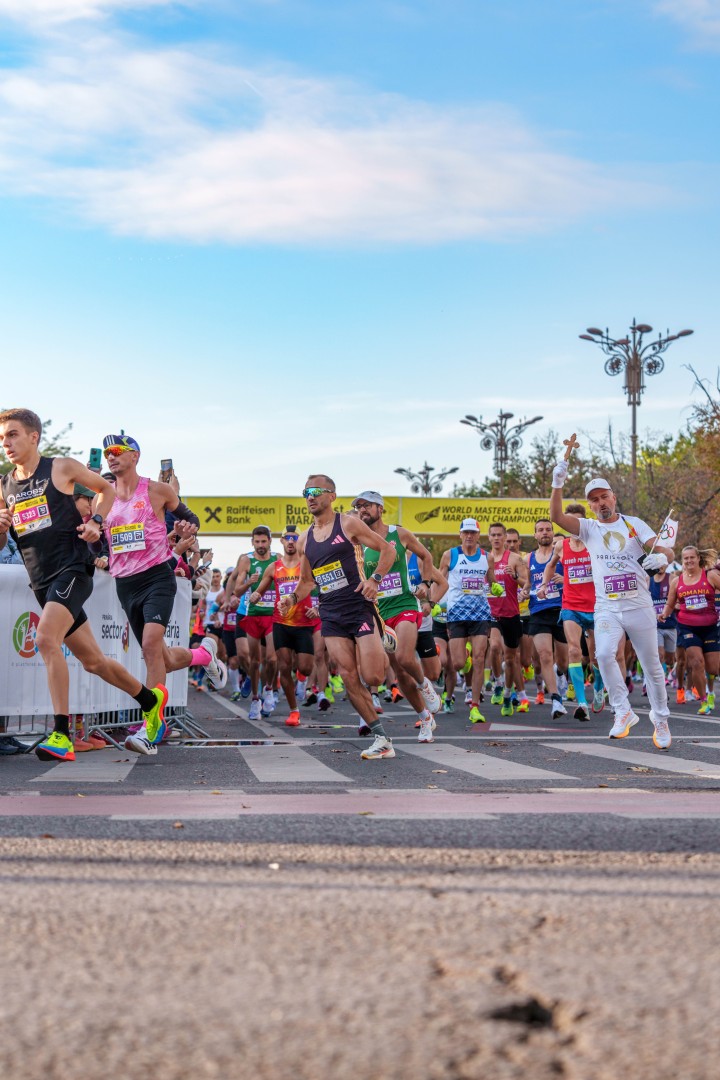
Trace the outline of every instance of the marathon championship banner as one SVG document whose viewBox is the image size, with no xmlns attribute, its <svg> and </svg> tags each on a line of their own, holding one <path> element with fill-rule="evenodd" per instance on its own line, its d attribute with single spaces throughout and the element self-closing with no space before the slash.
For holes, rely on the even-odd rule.
<svg viewBox="0 0 720 1080">
<path fill-rule="evenodd" d="M 40 614 L 40 609 L 30 588 L 26 571 L 22 565 L 1 565 L 0 570 L 0 715 L 53 715 L 53 710 L 48 690 L 45 666 L 35 644 L 35 636 Z M 126 617 L 117 598 L 114 580 L 107 574 L 98 570 L 93 578 L 94 588 L 85 608 L 94 635 L 104 655 L 116 660 L 142 681 L 146 675 L 140 648 L 130 632 Z M 70 675 L 70 714 L 82 714 L 136 708 L 136 704 L 128 695 L 86 671 L 65 647 Z M 171 619 L 166 632 L 166 641 L 169 647 L 188 645 L 191 604 L 191 582 L 178 578 L 178 589 Z M 188 672 L 183 670 L 168 676 L 169 705 L 184 706 L 187 702 Z"/>
<path fill-rule="evenodd" d="M 453 499 L 410 497 L 386 497 L 384 520 L 389 523 L 397 523 L 420 535 L 437 536 L 456 536 L 463 518 L 477 518 L 485 536 L 490 523 L 499 522 L 517 529 L 522 536 L 533 536 L 536 519 L 548 516 L 549 500 L 495 499 Z M 267 525 L 276 537 L 289 525 L 303 529 L 313 523 L 304 499 L 287 497 L 188 497 L 184 500 L 200 519 L 201 535 L 249 535 L 256 525 Z M 351 507 L 353 496 L 338 496 L 333 506 L 340 512 L 347 512 Z M 578 501 L 565 499 L 563 505 Z"/>
</svg>

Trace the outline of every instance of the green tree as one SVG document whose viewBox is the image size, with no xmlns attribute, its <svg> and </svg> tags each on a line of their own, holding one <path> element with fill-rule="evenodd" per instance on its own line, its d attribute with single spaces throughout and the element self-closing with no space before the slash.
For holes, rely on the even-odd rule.
<svg viewBox="0 0 720 1080">
<path fill-rule="evenodd" d="M 82 451 L 72 449 L 71 445 L 65 442 L 73 426 L 71 422 L 63 428 L 55 432 L 51 430 L 53 420 L 43 421 L 43 430 L 39 445 L 39 450 L 43 455 L 60 457 L 77 456 Z M 11 470 L 12 465 L 0 447 L 0 475 L 4 475 Z"/>
</svg>

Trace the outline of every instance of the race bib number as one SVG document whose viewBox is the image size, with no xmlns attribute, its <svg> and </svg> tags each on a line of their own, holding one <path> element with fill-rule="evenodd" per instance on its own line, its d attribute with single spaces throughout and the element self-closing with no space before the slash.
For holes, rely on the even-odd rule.
<svg viewBox="0 0 720 1080">
<path fill-rule="evenodd" d="M 637 594 L 638 585 L 636 575 L 632 573 L 625 573 L 604 578 L 605 599 L 612 600 L 619 600 L 629 598 L 634 598 Z"/>
<path fill-rule="evenodd" d="M 274 608 L 275 600 L 275 594 L 274 589 L 270 589 L 260 596 L 256 605 L 254 606 L 265 608 L 271 610 Z"/>
<path fill-rule="evenodd" d="M 313 575 L 322 596 L 332 592 L 345 588 L 349 584 L 340 561 L 336 561 L 313 569 Z"/>
<path fill-rule="evenodd" d="M 13 528 L 19 537 L 24 535 L 51 527 L 52 521 L 46 496 L 41 496 L 15 503 L 12 521 Z"/>
<path fill-rule="evenodd" d="M 285 580 L 279 582 L 279 596 L 281 597 L 291 595 L 296 589 L 299 583 L 297 579 L 293 580 Z"/>
<path fill-rule="evenodd" d="M 484 582 L 478 573 L 473 571 L 461 572 L 461 578 L 462 592 L 466 594 L 475 595 L 480 595 L 483 591 Z"/>
<path fill-rule="evenodd" d="M 592 582 L 592 574 L 590 566 L 586 564 L 567 565 L 568 583 L 572 585 L 580 585 Z"/>
<path fill-rule="evenodd" d="M 377 595 L 377 599 L 383 599 L 402 594 L 403 590 L 402 585 L 402 581 L 400 573 L 391 571 L 383 577 L 378 589 Z"/>
<path fill-rule="evenodd" d="M 661 614 L 665 607 L 665 602 L 662 600 L 656 600 L 652 603 L 657 614 Z"/>
<path fill-rule="evenodd" d="M 139 523 L 114 526 L 110 528 L 110 546 L 113 554 L 121 554 L 133 551 L 145 551 L 146 545 L 144 526 Z"/>
<path fill-rule="evenodd" d="M 228 629 L 232 629 L 236 627 L 237 623 L 237 612 L 233 612 L 231 613 L 227 613 L 225 617 L 225 627 Z"/>
<path fill-rule="evenodd" d="M 700 611 L 708 608 L 707 596 L 703 595 L 685 595 L 685 606 L 687 611 Z"/>
</svg>

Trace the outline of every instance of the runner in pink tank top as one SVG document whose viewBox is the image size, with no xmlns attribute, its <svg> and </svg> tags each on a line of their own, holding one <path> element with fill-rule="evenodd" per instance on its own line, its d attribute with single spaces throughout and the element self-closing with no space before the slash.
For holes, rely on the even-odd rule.
<svg viewBox="0 0 720 1080">
<path fill-rule="evenodd" d="M 489 605 L 493 620 L 490 637 L 491 650 L 502 649 L 504 660 L 504 685 L 496 678 L 493 694 L 491 701 L 502 704 L 502 716 L 512 715 L 514 711 L 525 712 L 529 711 L 529 701 L 526 694 L 520 652 L 520 648 L 523 632 L 519 611 L 518 588 L 523 589 L 528 582 L 528 568 L 520 555 L 506 548 L 507 531 L 503 523 L 496 522 L 488 527 L 489 543 L 487 580 L 490 585 Z"/>
<path fill-rule="evenodd" d="M 176 491 L 171 484 L 142 477 L 136 472 L 141 447 L 129 436 L 108 435 L 103 442 L 105 459 L 115 479 L 116 500 L 104 524 L 110 551 L 110 572 L 115 579 L 118 596 L 133 633 L 142 648 L 150 685 L 165 684 L 167 673 L 198 665 L 206 667 L 209 680 L 219 689 L 227 680 L 227 668 L 217 657 L 217 640 L 212 636 L 204 638 L 201 647 L 192 650 L 165 645 L 165 633 L 171 617 L 177 586 L 175 571 L 176 560 L 169 545 L 165 520 L 166 510 L 173 514 L 178 529 L 198 531 L 199 519 L 180 501 Z M 126 739 L 125 748 L 139 753 L 154 754 L 167 726 L 152 742 L 144 728 Z"/>
</svg>

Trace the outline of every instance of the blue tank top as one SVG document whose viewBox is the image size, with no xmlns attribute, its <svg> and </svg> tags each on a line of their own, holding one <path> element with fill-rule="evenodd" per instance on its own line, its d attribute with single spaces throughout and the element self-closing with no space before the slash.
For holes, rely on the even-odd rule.
<svg viewBox="0 0 720 1080">
<path fill-rule="evenodd" d="M 664 609 L 669 591 L 670 583 L 670 577 L 667 573 L 660 582 L 656 581 L 654 577 L 650 576 L 649 589 L 656 615 L 661 614 Z M 658 624 L 658 628 L 671 630 L 677 628 L 677 618 L 675 612 L 663 622 Z"/>
<path fill-rule="evenodd" d="M 542 600 L 537 598 L 537 589 L 541 586 L 544 572 L 548 561 L 540 563 L 536 560 L 536 552 L 532 551 L 528 561 L 530 584 L 529 609 L 531 615 L 548 609 L 559 609 L 562 604 L 562 598 L 561 587 L 551 582 L 547 585 L 546 597 Z M 555 570 L 558 574 L 563 572 L 562 561 L 557 563 Z"/>
<path fill-rule="evenodd" d="M 407 561 L 408 571 L 408 578 L 411 586 L 416 587 L 421 584 L 422 580 L 421 573 L 418 563 L 418 558 L 415 553 L 411 553 Z"/>
</svg>

